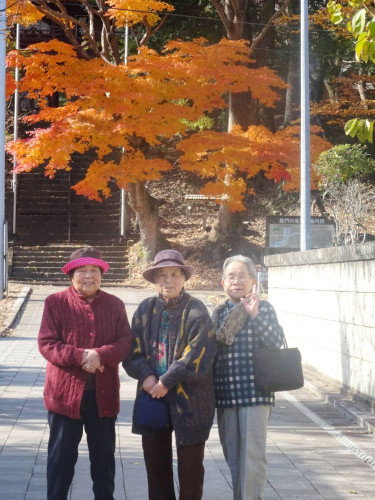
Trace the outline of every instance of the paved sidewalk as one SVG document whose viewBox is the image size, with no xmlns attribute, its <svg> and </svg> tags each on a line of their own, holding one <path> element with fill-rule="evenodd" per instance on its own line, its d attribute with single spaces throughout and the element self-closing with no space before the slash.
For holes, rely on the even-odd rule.
<svg viewBox="0 0 375 500">
<path fill-rule="evenodd" d="M 375 500 L 375 437 L 329 404 L 323 401 L 304 388 L 290 393 L 279 393 L 270 423 L 268 435 L 268 478 L 264 500 L 283 499 L 287 500 L 340 499 L 355 498 Z M 45 362 L 38 352 L 36 340 L 43 309 L 44 298 L 58 288 L 36 286 L 27 301 L 26 306 L 12 336 L 0 339 L 0 500 L 42 500 L 46 498 L 46 453 L 48 437 L 48 430 L 42 396 L 44 379 Z M 121 368 L 121 394 L 122 406 L 117 425 L 116 476 L 116 500 L 147 500 L 147 485 L 140 439 L 131 433 L 131 415 L 136 382 L 129 378 Z M 204 500 L 232 500 L 229 471 L 223 458 L 215 423 L 206 447 L 205 466 L 206 470 Z M 71 493 L 70 500 L 93 500 L 86 443 L 83 438 Z M 143 289 L 105 289 L 123 298 L 130 318 L 141 299 L 154 293 Z M 207 294 L 200 292 L 195 295 L 204 300 Z"/>
</svg>

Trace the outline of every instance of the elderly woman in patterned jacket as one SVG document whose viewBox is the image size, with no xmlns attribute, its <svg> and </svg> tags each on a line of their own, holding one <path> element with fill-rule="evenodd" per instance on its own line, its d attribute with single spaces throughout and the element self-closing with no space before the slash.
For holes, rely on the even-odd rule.
<svg viewBox="0 0 375 500">
<path fill-rule="evenodd" d="M 279 348 L 283 345 L 284 335 L 273 307 L 267 302 L 259 300 L 256 288 L 256 269 L 252 260 L 241 255 L 228 258 L 223 265 L 222 285 L 229 298 L 215 308 L 212 319 L 216 328 L 216 337 L 218 341 L 218 350 L 214 373 L 216 400 L 219 434 L 225 458 L 231 471 L 234 500 L 262 500 L 266 477 L 266 437 L 267 427 L 274 401 L 274 394 L 257 390 L 255 383 L 252 356 L 253 350 L 259 348 Z"/>
<path fill-rule="evenodd" d="M 143 273 L 143 277 L 150 282 L 156 284 L 158 295 L 146 299 L 140 304 L 133 317 L 132 327 L 135 338 L 131 355 L 123 365 L 129 375 L 138 380 L 135 408 L 146 391 L 153 398 L 163 398 L 170 414 L 170 424 L 163 429 L 156 430 L 140 424 L 136 410 L 133 414 L 133 432 L 141 435 L 148 480 L 149 500 L 175 500 L 172 461 L 172 430 L 175 434 L 178 463 L 178 474 L 180 489 L 179 500 L 201 500 L 203 492 L 204 469 L 203 464 L 205 442 L 208 438 L 213 421 L 215 408 L 213 381 L 213 364 L 216 353 L 216 339 L 211 320 L 205 305 L 185 291 L 184 284 L 192 275 L 193 269 L 185 263 L 182 255 L 174 250 L 163 250 L 156 255 L 153 265 Z"/>
</svg>

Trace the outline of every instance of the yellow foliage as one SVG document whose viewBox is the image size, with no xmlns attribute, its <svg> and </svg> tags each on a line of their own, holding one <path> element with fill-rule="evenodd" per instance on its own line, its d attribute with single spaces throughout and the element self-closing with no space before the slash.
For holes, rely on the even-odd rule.
<svg viewBox="0 0 375 500">
<path fill-rule="evenodd" d="M 7 0 L 6 4 L 7 4 L 6 10 L 7 14 L 7 25 L 13 25 L 17 23 L 21 24 L 23 26 L 27 27 L 34 24 L 43 18 L 43 14 L 28 0 L 20 0 L 16 2 L 13 0 Z"/>
<path fill-rule="evenodd" d="M 244 209 L 243 201 L 246 191 L 245 179 L 253 178 L 261 169 L 266 176 L 282 183 L 285 190 L 298 190 L 300 183 L 300 127 L 288 127 L 274 133 L 263 126 L 251 126 L 244 132 L 239 126 L 235 126 L 230 133 L 220 133 L 212 131 L 203 131 L 181 141 L 177 147 L 183 154 L 178 161 L 182 169 L 197 173 L 200 176 L 207 179 L 215 177 L 216 181 L 207 183 L 202 191 L 205 194 L 222 196 L 222 203 L 228 205 L 231 211 L 239 211 Z M 311 144 L 311 165 L 315 162 L 321 152 L 331 147 L 330 143 L 318 134 L 322 131 L 317 127 L 312 127 L 310 140 Z M 311 168 L 312 188 L 316 187 L 317 179 L 315 170 Z"/>
<path fill-rule="evenodd" d="M 10 73 L 6 73 L 6 99 L 10 99 L 9 98 L 14 92 L 16 88 L 16 83 L 13 77 Z"/>
<path fill-rule="evenodd" d="M 107 4 L 112 7 L 108 10 L 108 15 L 116 20 L 116 25 L 121 28 L 127 24 L 130 26 L 143 22 L 147 22 L 148 25 L 153 26 L 157 24 L 161 19 L 161 15 L 174 10 L 173 6 L 165 2 L 153 0 L 107 0 Z"/>
</svg>

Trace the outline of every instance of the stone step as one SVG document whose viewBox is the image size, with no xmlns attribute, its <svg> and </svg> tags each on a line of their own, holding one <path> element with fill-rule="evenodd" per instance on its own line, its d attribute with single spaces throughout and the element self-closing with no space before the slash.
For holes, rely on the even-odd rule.
<svg viewBox="0 0 375 500">
<path fill-rule="evenodd" d="M 101 203 L 91 200 L 86 197 L 77 195 L 70 187 L 85 177 L 88 166 L 96 156 L 91 152 L 85 155 L 76 157 L 71 172 L 58 171 L 52 179 L 45 176 L 44 168 L 40 167 L 28 173 L 23 173 L 18 176 L 17 219 L 15 240 L 18 244 L 29 245 L 38 244 L 43 245 L 73 241 L 111 242 L 115 243 L 119 241 L 120 235 L 120 197 L 119 190 L 115 182 L 110 182 L 115 191 L 114 195 L 104 199 Z"/>
<path fill-rule="evenodd" d="M 17 257 L 13 259 L 12 267 L 13 265 L 13 272 L 21 272 L 25 270 L 43 269 L 47 272 L 51 271 L 60 270 L 63 265 L 68 262 L 69 258 L 66 258 L 64 262 L 60 261 L 62 260 L 53 262 L 51 259 L 45 260 L 44 259 L 31 261 L 32 260 L 22 259 Z M 120 259 L 115 259 L 112 257 L 109 263 L 111 271 L 112 269 L 120 270 L 125 269 L 124 258 Z"/>
<path fill-rule="evenodd" d="M 60 280 L 67 280 L 66 275 L 61 271 L 61 267 L 57 268 L 45 267 L 38 268 L 34 268 L 16 269 L 12 269 L 11 275 L 13 279 L 19 278 L 38 279 L 48 277 L 48 278 L 52 277 L 56 278 Z M 128 271 L 122 268 L 111 267 L 105 274 L 105 280 L 118 279 L 125 279 L 128 275 Z"/>
<path fill-rule="evenodd" d="M 9 275 L 12 280 L 19 282 L 30 282 L 47 283 L 51 284 L 64 282 L 68 282 L 66 275 L 61 271 L 61 267 L 68 262 L 70 256 L 73 251 L 86 245 L 79 243 L 67 245 L 29 246 L 17 246 L 13 247 L 12 263 Z M 103 282 L 110 284 L 119 284 L 124 282 L 128 275 L 128 266 L 126 245 L 106 246 L 95 246 L 101 250 L 104 259 L 110 264 L 110 268 L 107 273 L 103 276 Z"/>
<path fill-rule="evenodd" d="M 41 248 L 33 253 L 25 251 L 19 250 L 14 254 L 14 259 L 17 259 L 17 261 L 21 261 L 37 262 L 44 261 L 47 259 L 51 262 L 61 262 L 61 258 L 68 258 L 72 252 L 62 251 L 57 251 L 52 254 L 48 252 L 44 252 L 43 247 L 39 247 Z M 106 252 L 103 252 L 104 258 L 107 256 L 110 256 L 112 261 L 121 261 L 127 253 L 123 248 L 122 250 L 117 250 L 110 251 Z M 80 246 L 75 248 L 82 248 Z"/>
<path fill-rule="evenodd" d="M 32 219 L 38 221 L 43 222 L 48 214 L 55 218 L 59 217 L 63 220 L 68 220 L 68 214 L 66 210 L 60 209 L 55 209 L 53 210 L 49 209 L 45 210 L 37 208 L 37 209 L 25 213 L 20 210 L 19 214 L 22 214 L 22 218 L 19 218 L 21 223 L 24 221 Z M 96 221 L 96 224 L 103 223 L 109 223 L 113 224 L 119 220 L 118 214 L 102 214 L 98 213 L 94 214 L 92 212 L 86 213 L 75 214 L 75 216 L 70 218 L 80 224 L 82 224 L 91 221 Z"/>
<path fill-rule="evenodd" d="M 56 275 L 57 276 L 26 276 L 14 278 L 10 276 L 11 281 L 21 284 L 29 284 L 36 283 L 42 285 L 65 285 L 69 286 L 70 282 L 69 279 L 64 274 L 62 278 Z M 102 286 L 126 286 L 126 277 L 117 279 L 118 278 L 114 277 L 113 278 L 105 276 L 102 281 Z"/>
<path fill-rule="evenodd" d="M 87 243 L 83 242 L 75 242 L 75 243 L 56 245 L 40 246 L 42 245 L 26 246 L 16 246 L 17 252 L 19 254 L 31 254 L 34 252 L 44 252 L 52 256 L 56 254 L 60 254 L 67 255 L 75 250 L 75 249 L 84 247 L 85 246 L 91 246 Z M 101 245 L 99 244 L 94 246 L 102 252 L 121 253 L 126 253 L 127 250 L 126 245 Z"/>
</svg>

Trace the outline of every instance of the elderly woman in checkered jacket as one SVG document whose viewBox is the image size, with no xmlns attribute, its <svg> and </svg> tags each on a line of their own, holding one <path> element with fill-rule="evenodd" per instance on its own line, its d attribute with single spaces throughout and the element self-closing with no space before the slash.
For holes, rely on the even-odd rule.
<svg viewBox="0 0 375 500">
<path fill-rule="evenodd" d="M 256 288 L 256 269 L 253 261 L 247 257 L 240 255 L 228 258 L 223 265 L 222 285 L 229 298 L 215 308 L 213 316 L 218 344 L 218 351 L 215 366 L 214 378 L 219 432 L 225 458 L 231 471 L 234 500 L 262 500 L 266 477 L 266 437 L 267 427 L 274 401 L 274 393 L 261 392 L 255 387 L 252 351 L 258 348 L 278 348 L 283 345 L 284 337 L 283 329 L 279 324 L 274 309 L 268 302 L 260 301 Z"/>
</svg>

